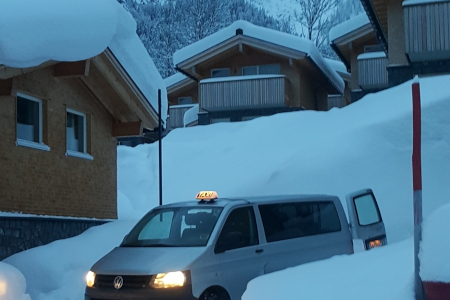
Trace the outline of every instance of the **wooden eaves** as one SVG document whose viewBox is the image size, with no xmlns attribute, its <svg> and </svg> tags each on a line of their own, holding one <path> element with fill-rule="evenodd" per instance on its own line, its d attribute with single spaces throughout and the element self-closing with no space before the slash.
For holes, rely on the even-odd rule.
<svg viewBox="0 0 450 300">
<path fill-rule="evenodd" d="M 272 43 L 255 38 L 240 34 L 238 34 L 197 54 L 177 64 L 177 69 L 181 70 L 198 79 L 202 79 L 196 69 L 199 64 L 203 63 L 216 56 L 227 51 L 237 50 L 241 52 L 245 52 L 243 45 L 249 46 L 266 52 L 275 54 L 280 56 L 287 57 L 290 61 L 302 59 L 307 56 L 307 53 L 285 47 Z"/>
<path fill-rule="evenodd" d="M 76 79 L 87 88 L 90 93 L 98 100 L 113 117 L 115 121 L 112 129 L 112 133 L 114 137 L 127 136 L 142 135 L 143 127 L 152 130 L 158 126 L 158 114 L 138 87 L 108 47 L 104 52 L 90 59 L 73 62 L 66 62 L 48 61 L 38 66 L 27 68 L 16 68 L 0 65 L 0 94 L 5 95 L 11 95 L 13 77 L 54 65 L 53 72 L 55 77 L 71 77 Z"/>
</svg>

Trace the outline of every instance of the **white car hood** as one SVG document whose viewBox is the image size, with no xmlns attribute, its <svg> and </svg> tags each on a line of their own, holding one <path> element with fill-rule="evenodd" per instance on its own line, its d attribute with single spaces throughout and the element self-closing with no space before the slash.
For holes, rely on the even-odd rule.
<svg viewBox="0 0 450 300">
<path fill-rule="evenodd" d="M 98 261 L 91 269 L 94 273 L 109 275 L 148 275 L 173 271 L 180 271 L 187 270 L 205 251 L 207 247 L 117 247 Z"/>
</svg>

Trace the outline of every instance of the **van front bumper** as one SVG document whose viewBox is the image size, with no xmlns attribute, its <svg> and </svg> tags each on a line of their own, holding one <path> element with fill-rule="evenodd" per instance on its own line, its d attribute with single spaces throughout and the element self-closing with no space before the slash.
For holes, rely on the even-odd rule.
<svg viewBox="0 0 450 300">
<path fill-rule="evenodd" d="M 119 290 L 111 289 L 91 288 L 87 287 L 85 293 L 85 300 L 154 300 L 193 300 L 198 299 L 192 295 L 192 288 L 190 284 L 188 284 L 180 288 L 160 289 L 152 289 L 148 288 L 144 289 L 127 289 Z"/>
</svg>

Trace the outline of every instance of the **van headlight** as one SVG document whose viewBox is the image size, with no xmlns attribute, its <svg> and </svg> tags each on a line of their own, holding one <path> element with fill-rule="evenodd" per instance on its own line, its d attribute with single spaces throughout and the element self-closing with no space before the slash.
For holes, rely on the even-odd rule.
<svg viewBox="0 0 450 300">
<path fill-rule="evenodd" d="M 150 283 L 151 286 L 155 288 L 163 288 L 182 287 L 186 281 L 186 277 L 183 272 L 179 271 L 175 271 L 177 272 L 160 273 L 153 277 L 151 282 Z"/>
<path fill-rule="evenodd" d="M 90 271 L 89 271 L 86 276 L 86 283 L 88 287 L 92 287 L 93 286 L 95 282 L 95 278 L 96 274 L 94 272 Z"/>
</svg>

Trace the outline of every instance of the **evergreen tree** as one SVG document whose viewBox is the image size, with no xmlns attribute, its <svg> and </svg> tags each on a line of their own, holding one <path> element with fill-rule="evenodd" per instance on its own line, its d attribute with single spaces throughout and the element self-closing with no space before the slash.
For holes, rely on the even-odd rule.
<svg viewBox="0 0 450 300">
<path fill-rule="evenodd" d="M 294 34 L 298 34 L 294 29 L 292 19 L 279 17 L 275 19 L 264 10 L 245 0 L 118 0 L 133 16 L 137 24 L 137 33 L 152 58 L 162 77 L 165 78 L 175 73 L 173 62 L 173 52 L 206 37 L 229 25 L 236 20 L 246 20 L 256 25 Z M 308 24 L 308 31 L 300 34 L 314 40 L 322 54 L 329 57 L 335 57 L 334 53 L 329 46 L 328 35 L 330 28 L 351 15 L 355 15 L 363 10 L 358 0 L 297 0 L 304 4 L 302 9 L 297 15 L 304 24 Z M 323 1 L 334 3 L 328 10 L 321 6 Z"/>
</svg>

